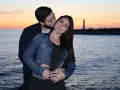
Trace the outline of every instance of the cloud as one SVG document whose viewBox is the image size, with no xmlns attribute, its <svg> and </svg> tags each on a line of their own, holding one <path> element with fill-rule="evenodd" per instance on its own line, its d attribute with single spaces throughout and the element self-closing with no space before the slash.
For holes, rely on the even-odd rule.
<svg viewBox="0 0 120 90">
<path fill-rule="evenodd" d="M 5 15 L 18 13 L 22 12 L 22 10 L 18 10 L 10 11 L 2 11 L 1 9 L 0 14 L 1 14 Z"/>
</svg>

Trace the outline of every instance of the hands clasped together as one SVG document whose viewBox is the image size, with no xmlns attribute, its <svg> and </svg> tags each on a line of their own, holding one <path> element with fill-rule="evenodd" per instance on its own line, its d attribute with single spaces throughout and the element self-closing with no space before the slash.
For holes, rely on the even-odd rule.
<svg viewBox="0 0 120 90">
<path fill-rule="evenodd" d="M 49 80 L 53 82 L 54 83 L 64 79 L 65 77 L 64 73 L 65 69 L 63 68 L 58 68 L 53 71 L 50 71 L 49 69 L 49 65 L 48 67 L 47 65 L 48 69 L 46 68 L 43 73 L 42 76 L 47 80 Z"/>
</svg>

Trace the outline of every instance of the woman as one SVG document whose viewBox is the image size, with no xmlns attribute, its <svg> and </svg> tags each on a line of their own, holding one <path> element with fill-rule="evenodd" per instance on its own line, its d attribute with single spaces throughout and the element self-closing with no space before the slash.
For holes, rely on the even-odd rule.
<svg viewBox="0 0 120 90">
<path fill-rule="evenodd" d="M 73 47 L 73 20 L 71 16 L 65 15 L 66 16 L 61 16 L 57 21 L 55 25 L 54 30 L 50 33 L 49 34 L 41 33 L 35 36 L 29 45 L 24 54 L 23 57 L 25 64 L 32 70 L 33 74 L 30 81 L 30 90 L 66 90 L 64 80 L 70 77 L 74 71 L 75 69 L 75 59 Z M 62 69 L 60 68 L 66 68 L 66 70 Z"/>
</svg>

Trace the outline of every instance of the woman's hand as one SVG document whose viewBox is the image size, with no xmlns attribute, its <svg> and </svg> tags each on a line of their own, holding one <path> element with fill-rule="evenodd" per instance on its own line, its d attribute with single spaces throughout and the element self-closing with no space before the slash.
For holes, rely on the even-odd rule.
<svg viewBox="0 0 120 90">
<path fill-rule="evenodd" d="M 63 68 L 59 68 L 51 72 L 50 73 L 50 80 L 54 82 L 54 83 L 59 81 L 65 79 L 65 77 L 64 73 L 65 69 Z"/>
</svg>

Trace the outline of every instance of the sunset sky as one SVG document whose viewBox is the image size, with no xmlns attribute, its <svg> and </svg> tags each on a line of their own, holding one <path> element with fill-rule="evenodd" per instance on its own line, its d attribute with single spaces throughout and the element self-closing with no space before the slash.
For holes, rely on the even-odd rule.
<svg viewBox="0 0 120 90">
<path fill-rule="evenodd" d="M 51 7 L 56 15 L 56 19 L 57 18 L 62 15 L 70 15 L 73 17 L 74 21 L 74 27 L 77 29 L 81 29 L 82 27 L 82 22 L 84 18 L 86 23 L 86 28 L 120 28 L 120 0 L 0 0 L 0 29 L 22 29 L 28 26 L 37 22 L 36 17 L 35 19 L 34 13 L 35 9 L 40 6 L 46 6 Z"/>
</svg>

